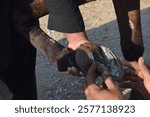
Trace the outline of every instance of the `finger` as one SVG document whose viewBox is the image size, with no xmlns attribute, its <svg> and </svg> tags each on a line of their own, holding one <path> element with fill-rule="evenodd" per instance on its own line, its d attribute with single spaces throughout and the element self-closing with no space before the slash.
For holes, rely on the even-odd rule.
<svg viewBox="0 0 150 117">
<path fill-rule="evenodd" d="M 94 99 L 95 95 L 98 94 L 101 89 L 104 89 L 99 87 L 95 84 L 87 85 L 85 83 L 84 88 L 84 92 L 87 99 Z"/>
<path fill-rule="evenodd" d="M 88 97 L 89 91 L 86 84 L 83 85 L 84 89 L 84 92 L 86 96 L 87 97 Z"/>
<path fill-rule="evenodd" d="M 71 67 L 71 70 L 76 73 L 78 73 L 78 71 L 75 67 Z"/>
<path fill-rule="evenodd" d="M 117 87 L 113 81 L 111 77 L 107 77 L 105 80 L 105 83 L 108 89 L 115 89 Z"/>
<path fill-rule="evenodd" d="M 81 76 L 79 71 L 74 67 L 69 67 L 68 66 L 67 71 L 66 73 L 70 75 Z"/>
<path fill-rule="evenodd" d="M 129 66 L 133 66 L 138 63 L 135 61 L 133 61 L 131 62 L 124 59 L 123 61 L 122 59 L 122 64 L 125 65 Z"/>
<path fill-rule="evenodd" d="M 139 67 L 139 63 L 135 62 L 137 61 L 134 61 L 130 62 L 125 62 L 129 65 L 130 65 L 128 68 L 124 70 L 125 75 L 122 77 L 125 77 L 121 80 L 128 80 L 126 79 L 130 78 L 129 76 L 131 75 L 131 79 L 133 75 L 133 77 L 136 77 L 136 75 L 140 76 L 142 72 L 141 71 Z"/>
<path fill-rule="evenodd" d="M 137 61 L 130 61 L 132 62 L 125 60 L 124 61 L 123 59 L 122 64 L 130 67 L 130 68 L 134 68 L 136 71 L 138 67 L 138 65 Z"/>
<path fill-rule="evenodd" d="M 145 77 L 147 76 L 145 75 L 149 75 L 149 70 L 145 64 L 144 62 L 144 58 L 142 57 L 140 57 L 138 61 L 139 67 Z M 139 73 L 139 75 L 140 75 L 140 74 Z M 141 75 L 142 75 L 142 74 L 141 73 Z"/>
<path fill-rule="evenodd" d="M 71 74 L 71 72 L 72 72 L 70 67 L 68 67 L 66 72 L 67 74 Z"/>
<path fill-rule="evenodd" d="M 89 91 L 90 90 L 86 87 L 84 90 L 84 93 L 86 97 L 86 100 L 90 100 L 91 98 Z"/>
<path fill-rule="evenodd" d="M 73 75 L 75 75 L 80 76 L 80 72 L 74 67 L 71 67 L 71 68 Z"/>
<path fill-rule="evenodd" d="M 124 73 L 120 80 L 117 82 L 127 81 L 125 80 L 130 80 L 130 77 L 136 77 L 137 75 L 136 71 L 132 68 L 131 68 L 127 67 L 129 68 L 124 68 Z"/>
<path fill-rule="evenodd" d="M 69 74 L 73 75 L 75 73 L 73 72 L 71 67 L 70 67 L 68 68 L 67 69 L 67 74 Z"/>
<path fill-rule="evenodd" d="M 129 66 L 130 66 L 130 65 L 127 60 L 123 59 L 122 61 L 121 59 L 121 63 L 126 66 L 126 65 Z"/>
<path fill-rule="evenodd" d="M 80 74 L 76 73 L 75 73 L 72 71 L 69 71 L 65 72 L 69 75 L 78 76 L 80 76 Z"/>
</svg>

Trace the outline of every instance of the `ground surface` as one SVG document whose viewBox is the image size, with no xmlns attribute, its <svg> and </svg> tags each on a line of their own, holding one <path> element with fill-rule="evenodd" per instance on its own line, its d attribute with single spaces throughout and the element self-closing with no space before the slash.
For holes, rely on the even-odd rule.
<svg viewBox="0 0 150 117">
<path fill-rule="evenodd" d="M 86 29 L 88 36 L 91 41 L 101 43 L 106 46 L 110 48 L 115 52 L 117 53 L 119 57 L 122 57 L 119 41 L 119 35 L 118 28 L 112 2 L 111 0 L 97 0 L 96 2 L 90 3 L 87 4 L 80 7 L 82 12 L 85 23 Z M 37 78 L 38 90 L 38 95 L 39 99 L 66 99 L 84 99 L 82 88 L 84 82 L 84 78 L 75 77 L 67 75 L 64 73 L 60 73 L 55 70 L 45 56 L 39 52 L 38 51 L 37 57 L 36 74 Z M 150 47 L 150 32 L 149 34 L 150 28 L 150 0 L 141 0 L 141 8 L 142 24 L 142 28 L 145 46 L 145 51 L 144 56 L 146 60 L 146 63 L 150 64 L 150 51 L 149 53 Z M 58 41 L 66 46 L 66 42 L 62 34 L 57 32 L 47 30 L 47 22 L 48 16 L 46 16 L 40 19 L 41 25 L 45 32 Z"/>
</svg>

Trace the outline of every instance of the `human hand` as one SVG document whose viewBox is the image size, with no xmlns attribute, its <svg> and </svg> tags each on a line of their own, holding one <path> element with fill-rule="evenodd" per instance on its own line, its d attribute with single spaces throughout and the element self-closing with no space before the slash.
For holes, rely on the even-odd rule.
<svg viewBox="0 0 150 117">
<path fill-rule="evenodd" d="M 87 99 L 92 100 L 118 100 L 123 99 L 123 97 L 121 91 L 119 89 L 112 80 L 111 77 L 107 77 L 105 81 L 105 85 L 107 86 L 107 89 L 103 87 L 98 87 L 95 83 L 95 81 L 98 75 L 96 71 L 96 65 L 92 65 L 88 71 L 87 75 L 86 76 L 86 83 L 84 87 L 84 91 Z"/>
<path fill-rule="evenodd" d="M 66 73 L 69 75 L 80 76 L 84 76 L 84 74 L 76 68 L 73 66 L 72 67 L 68 67 Z"/>
<path fill-rule="evenodd" d="M 123 80 L 119 85 L 119 87 L 124 88 L 130 88 L 139 92 L 144 99 L 150 99 L 150 95 L 146 88 L 145 87 L 142 79 L 137 77 L 138 76 L 134 77 L 136 76 L 132 76 L 128 77 L 124 77 Z"/>
<path fill-rule="evenodd" d="M 137 87 L 144 85 L 143 84 L 143 82 L 146 89 L 147 89 L 150 94 L 150 72 L 148 68 L 147 67 L 144 62 L 144 58 L 142 57 L 140 57 L 138 61 L 139 62 L 129 62 L 125 61 L 124 63 L 130 67 L 131 67 L 130 72 L 127 76 L 124 77 L 127 77 L 123 79 L 130 80 L 132 81 L 132 85 L 131 88 L 134 88 L 141 89 Z"/>
</svg>

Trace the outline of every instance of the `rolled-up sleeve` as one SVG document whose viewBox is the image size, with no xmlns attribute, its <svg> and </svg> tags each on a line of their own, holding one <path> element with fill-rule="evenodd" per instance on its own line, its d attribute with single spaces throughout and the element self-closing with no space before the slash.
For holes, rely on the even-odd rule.
<svg viewBox="0 0 150 117">
<path fill-rule="evenodd" d="M 70 33 L 81 32 L 85 30 L 85 28 L 84 24 L 83 19 L 78 6 L 79 2 L 78 1 L 80 0 L 45 0 L 48 8 L 49 10 L 49 19 L 48 28 L 51 30 L 53 30 L 65 33 Z"/>
</svg>

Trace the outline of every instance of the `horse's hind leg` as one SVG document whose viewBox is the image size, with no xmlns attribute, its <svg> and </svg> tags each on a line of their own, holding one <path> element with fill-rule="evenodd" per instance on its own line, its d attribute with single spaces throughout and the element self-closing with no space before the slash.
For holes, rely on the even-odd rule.
<svg viewBox="0 0 150 117">
<path fill-rule="evenodd" d="M 125 58 L 126 59 L 130 61 L 137 60 L 138 60 L 139 57 L 142 56 L 144 51 L 143 42 L 141 28 L 140 10 L 140 0 L 113 0 L 114 5 L 118 22 L 120 34 L 121 40 L 121 47 L 123 54 Z"/>
</svg>

